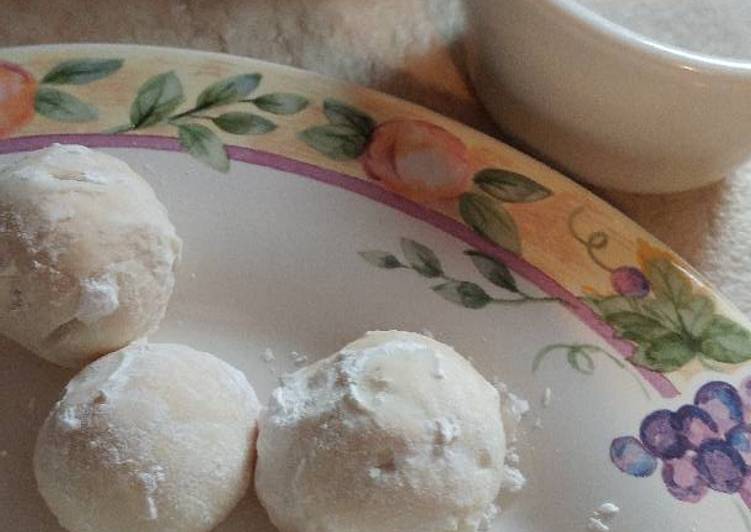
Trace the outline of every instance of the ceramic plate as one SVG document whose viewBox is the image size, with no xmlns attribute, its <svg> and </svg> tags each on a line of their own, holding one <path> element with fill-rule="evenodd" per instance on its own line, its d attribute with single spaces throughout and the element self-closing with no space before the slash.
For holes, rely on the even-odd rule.
<svg viewBox="0 0 751 532">
<path fill-rule="evenodd" d="M 492 530 L 523 532 L 587 530 L 589 519 L 602 503 L 614 502 L 622 511 L 604 523 L 613 531 L 750 531 L 751 486 L 750 385 L 751 340 L 744 317 L 715 292 L 687 264 L 614 209 L 539 162 L 491 138 L 412 104 L 304 72 L 237 57 L 157 48 L 113 46 L 62 46 L 2 50 L 0 59 L 0 165 L 55 142 L 85 144 L 124 159 L 151 182 L 185 242 L 184 258 L 167 318 L 153 340 L 181 342 L 217 354 L 243 370 L 264 400 L 281 375 L 301 362 L 325 356 L 366 331 L 376 329 L 428 331 L 469 357 L 488 378 L 498 378 L 531 403 L 519 445 L 520 467 L 529 480 L 524 491 L 501 497 L 502 514 Z M 4 340 L 0 360 L 0 518 L 6 531 L 61 531 L 35 490 L 31 464 L 33 442 L 40 423 L 73 373 L 47 364 Z M 219 530 L 273 531 L 251 493 Z"/>
</svg>

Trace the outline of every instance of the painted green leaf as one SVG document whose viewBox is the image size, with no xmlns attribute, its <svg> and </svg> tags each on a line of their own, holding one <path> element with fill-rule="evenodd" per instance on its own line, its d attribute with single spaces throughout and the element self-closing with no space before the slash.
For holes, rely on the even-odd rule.
<svg viewBox="0 0 751 532">
<path fill-rule="evenodd" d="M 594 361 L 591 355 L 582 348 L 577 346 L 572 346 L 567 353 L 567 360 L 570 366 L 577 371 L 586 375 L 591 375 L 594 373 L 595 367 Z"/>
<path fill-rule="evenodd" d="M 495 285 L 512 292 L 519 292 L 514 278 L 507 266 L 493 257 L 491 257 L 475 250 L 468 250 L 464 253 L 470 257 L 475 267 L 483 277 Z"/>
<path fill-rule="evenodd" d="M 264 134 L 273 131 L 277 126 L 271 121 L 261 116 L 255 114 L 244 112 L 229 112 L 220 115 L 212 120 L 217 127 L 229 133 L 239 135 L 255 135 Z"/>
<path fill-rule="evenodd" d="M 658 299 L 664 299 L 670 301 L 677 307 L 681 307 L 687 305 L 690 301 L 693 295 L 692 283 L 685 273 L 677 267 L 670 260 L 663 258 L 650 260 L 645 266 L 644 273 L 650 283 L 652 289 Z"/>
<path fill-rule="evenodd" d="M 671 334 L 673 331 L 658 320 L 640 313 L 632 311 L 620 311 L 622 312 L 611 313 L 606 317 L 606 321 L 614 327 L 622 337 L 640 343 L 649 343 L 661 337 Z"/>
<path fill-rule="evenodd" d="M 37 91 L 35 99 L 35 108 L 36 112 L 50 119 L 65 122 L 84 122 L 94 120 L 98 117 L 98 112 L 94 107 L 69 94 L 53 88 L 47 87 L 40 87 Z"/>
<path fill-rule="evenodd" d="M 270 93 L 253 99 L 253 103 L 260 109 L 267 112 L 279 115 L 289 115 L 297 113 L 306 108 L 309 104 L 309 100 L 301 95 L 290 93 Z"/>
<path fill-rule="evenodd" d="M 169 71 L 152 77 L 141 86 L 136 97 L 131 106 L 130 113 L 131 124 L 136 128 L 148 127 L 163 120 L 179 106 L 184 100 L 182 84 L 173 71 Z"/>
<path fill-rule="evenodd" d="M 479 309 L 484 307 L 492 301 L 492 298 L 479 286 L 473 283 L 462 281 L 450 281 L 431 288 L 442 297 L 451 302 L 470 309 Z"/>
<path fill-rule="evenodd" d="M 474 177 L 474 181 L 480 189 L 497 199 L 504 202 L 525 203 L 539 201 L 551 195 L 551 191 L 545 187 L 525 176 L 511 171 L 493 168 L 487 168 L 477 173 Z"/>
<path fill-rule="evenodd" d="M 178 126 L 179 139 L 182 146 L 195 158 L 217 170 L 226 173 L 229 169 L 229 160 L 223 144 L 220 138 L 212 131 L 207 127 L 197 124 L 187 124 Z"/>
<path fill-rule="evenodd" d="M 53 68 L 42 78 L 41 83 L 46 84 L 60 84 L 83 85 L 109 76 L 121 68 L 124 62 L 122 59 L 87 59 L 86 58 L 61 62 Z"/>
<path fill-rule="evenodd" d="M 710 298 L 704 296 L 689 294 L 684 299 L 683 303 L 679 305 L 663 297 L 642 300 L 637 303 L 642 313 L 658 321 L 675 332 L 696 338 L 701 336 L 714 315 L 714 304 Z"/>
<path fill-rule="evenodd" d="M 329 125 L 317 126 L 306 129 L 299 134 L 299 138 L 311 147 L 329 158 L 336 160 L 347 160 L 356 158 L 362 154 L 367 144 L 367 139 L 357 130 L 350 125 L 342 124 L 327 124 Z"/>
<path fill-rule="evenodd" d="M 681 323 L 688 334 L 695 338 L 701 337 L 714 318 L 714 314 L 715 306 L 713 301 L 708 297 L 700 295 L 693 295 L 689 301 L 683 306 L 678 308 L 677 311 Z"/>
<path fill-rule="evenodd" d="M 680 324 L 680 319 L 678 313 L 678 309 L 674 303 L 664 298 L 649 298 L 637 302 L 642 313 L 655 319 L 667 327 L 678 333 L 682 332 L 682 328 Z"/>
<path fill-rule="evenodd" d="M 687 342 L 685 338 L 675 333 L 672 333 L 655 340 L 647 346 L 641 346 L 635 355 L 629 359 L 634 364 L 658 372 L 670 372 L 679 369 L 694 358 L 697 354 L 696 350 Z"/>
<path fill-rule="evenodd" d="M 476 193 L 465 193 L 460 197 L 459 206 L 461 217 L 474 230 L 489 240 L 517 254 L 521 254 L 521 242 L 517 227 L 511 215 L 499 204 L 487 197 Z"/>
<path fill-rule="evenodd" d="M 331 124 L 350 126 L 360 133 L 363 137 L 369 138 L 373 131 L 376 125 L 374 119 L 367 114 L 349 105 L 333 99 L 325 99 L 323 106 L 324 113 Z"/>
<path fill-rule="evenodd" d="M 441 276 L 443 272 L 440 261 L 433 251 L 427 247 L 411 239 L 402 238 L 400 242 L 402 251 L 407 261 L 412 267 L 416 271 L 421 275 L 428 278 L 433 278 Z"/>
<path fill-rule="evenodd" d="M 621 312 L 629 312 L 636 311 L 638 307 L 637 302 L 633 299 L 628 297 L 617 295 L 598 298 L 593 298 L 591 301 L 597 309 L 605 318 L 609 315 Z"/>
<path fill-rule="evenodd" d="M 375 250 L 365 251 L 359 252 L 359 255 L 367 262 L 374 266 L 385 269 L 395 269 L 403 266 L 396 256 L 388 252 Z"/>
<path fill-rule="evenodd" d="M 751 333 L 745 328 L 727 318 L 716 315 L 704 331 L 702 339 L 702 351 L 706 357 L 719 362 L 731 364 L 736 364 L 751 360 Z"/>
<path fill-rule="evenodd" d="M 216 106 L 232 103 L 243 99 L 256 89 L 261 80 L 262 75 L 255 73 L 251 74 L 244 74 L 231 77 L 221 80 L 211 85 L 202 91 L 197 98 L 196 105 L 197 109 L 205 109 Z"/>
</svg>

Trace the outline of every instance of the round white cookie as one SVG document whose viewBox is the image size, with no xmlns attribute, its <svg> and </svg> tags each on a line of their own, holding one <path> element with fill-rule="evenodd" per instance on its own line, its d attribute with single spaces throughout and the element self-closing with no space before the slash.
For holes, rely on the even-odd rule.
<svg viewBox="0 0 751 532">
<path fill-rule="evenodd" d="M 246 491 L 251 474 L 259 406 L 255 393 L 242 373 L 214 356 L 181 345 L 165 344 L 136 344 L 106 356 L 89 365 L 67 385 L 63 398 L 56 404 L 39 433 L 34 456 L 35 473 L 40 493 L 63 527 L 72 532 L 204 532 L 212 529 L 225 518 Z"/>
<path fill-rule="evenodd" d="M 355 532 L 428 532 L 475 531 L 484 527 L 495 512 L 494 502 L 500 489 L 506 448 L 498 392 L 462 357 L 447 345 L 417 334 L 394 331 L 370 333 L 334 355 L 288 376 L 274 393 L 259 422 L 258 460 L 255 483 L 257 492 L 273 523 L 283 532 L 317 532 L 325 530 Z"/>
<path fill-rule="evenodd" d="M 98 356 L 118 349 L 156 329 L 164 314 L 174 286 L 174 272 L 181 253 L 181 244 L 163 206 L 156 197 L 152 188 L 125 163 L 114 157 L 81 146 L 55 144 L 0 170 L 0 333 L 50 361 L 67 367 L 79 367 Z"/>
</svg>

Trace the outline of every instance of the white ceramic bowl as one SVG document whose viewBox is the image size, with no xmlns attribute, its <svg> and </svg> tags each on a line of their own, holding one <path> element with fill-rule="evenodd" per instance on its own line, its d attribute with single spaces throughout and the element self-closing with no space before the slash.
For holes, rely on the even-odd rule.
<svg viewBox="0 0 751 532">
<path fill-rule="evenodd" d="M 577 177 L 603 187 L 648 193 L 680 191 L 711 183 L 724 177 L 751 156 L 751 64 L 698 55 L 656 43 L 607 20 L 571 0 L 466 0 L 469 25 L 467 42 L 470 53 L 470 71 L 481 99 L 504 131 Z"/>
</svg>

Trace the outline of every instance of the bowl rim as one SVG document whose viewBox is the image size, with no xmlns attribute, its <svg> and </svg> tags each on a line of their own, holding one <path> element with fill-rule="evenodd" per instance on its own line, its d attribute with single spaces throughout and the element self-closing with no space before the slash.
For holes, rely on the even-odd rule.
<svg viewBox="0 0 751 532">
<path fill-rule="evenodd" d="M 687 50 L 662 43 L 623 26 L 606 18 L 577 0 L 534 0 L 538 6 L 556 10 L 559 14 L 574 22 L 582 30 L 587 31 L 597 37 L 609 39 L 619 46 L 638 53 L 647 59 L 651 59 L 686 71 L 731 77 L 746 78 L 751 77 L 751 58 L 747 61 L 739 59 L 713 56 Z"/>
</svg>

